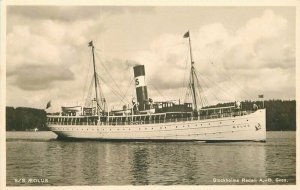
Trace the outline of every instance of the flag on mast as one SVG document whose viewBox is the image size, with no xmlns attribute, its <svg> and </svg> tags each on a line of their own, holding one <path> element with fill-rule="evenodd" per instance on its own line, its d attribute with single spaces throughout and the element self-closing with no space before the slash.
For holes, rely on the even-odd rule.
<svg viewBox="0 0 300 190">
<path fill-rule="evenodd" d="M 90 41 L 88 44 L 89 47 L 93 47 L 93 41 Z"/>
<path fill-rule="evenodd" d="M 184 38 L 188 38 L 190 35 L 189 36 L 189 31 L 185 33 L 183 37 Z"/>
<path fill-rule="evenodd" d="M 264 95 L 262 94 L 257 96 L 259 97 L 257 98 L 264 98 Z"/>
<path fill-rule="evenodd" d="M 47 106 L 46 104 L 46 108 L 47 110 L 50 106 L 51 108 L 51 101 L 48 101 Z"/>
</svg>

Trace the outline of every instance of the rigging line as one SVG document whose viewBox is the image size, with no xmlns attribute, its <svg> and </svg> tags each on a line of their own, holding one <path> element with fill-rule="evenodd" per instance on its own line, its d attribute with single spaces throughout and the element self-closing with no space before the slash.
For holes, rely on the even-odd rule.
<svg viewBox="0 0 300 190">
<path fill-rule="evenodd" d="M 203 92 L 203 96 L 207 97 L 209 94 L 210 92 L 212 94 L 217 101 L 219 101 L 218 97 L 209 89 L 211 88 L 208 88 L 208 86 L 205 82 L 204 80 L 200 80 L 203 82 L 200 82 L 204 85 L 201 85 L 201 88 Z M 206 103 L 208 106 L 208 102 L 209 103 L 207 99 L 206 98 Z M 198 79 L 198 76 L 197 77 Z"/>
<path fill-rule="evenodd" d="M 163 99 L 167 100 L 167 98 L 155 87 L 152 83 L 147 80 L 147 82 L 149 85 L 150 86 L 154 88 L 155 91 L 156 89 L 156 91 Z"/>
<path fill-rule="evenodd" d="M 247 97 L 252 97 L 252 95 L 245 91 L 244 88 L 243 88 L 229 76 L 228 77 L 225 73 L 224 75 L 224 72 L 220 71 L 223 75 L 225 79 L 226 78 L 229 82 L 230 81 L 244 94 L 244 97 L 249 98 Z M 212 65 L 214 65 L 213 63 Z"/>
<path fill-rule="evenodd" d="M 105 52 L 124 52 L 124 51 L 127 52 L 134 51 L 132 52 L 141 51 L 148 51 L 155 50 L 155 49 L 148 47 L 150 48 L 136 49 L 118 49 L 120 50 L 115 49 L 111 49 L 109 50 L 105 49 Z M 165 48 L 174 48 L 174 45 L 176 48 L 179 44 L 180 45 L 184 44 L 184 42 L 178 42 L 176 43 L 175 43 L 171 45 L 160 46 L 160 49 Z M 95 48 L 95 50 L 100 51 L 98 52 L 104 53 L 104 51 L 101 49 Z"/>
<path fill-rule="evenodd" d="M 185 103 L 190 103 L 189 101 L 190 99 L 192 103 L 193 102 L 192 99 L 192 94 L 191 85 L 190 83 L 186 89 L 186 92 L 184 100 Z"/>
<path fill-rule="evenodd" d="M 103 105 L 103 102 L 105 101 L 102 101 L 106 99 L 105 98 L 102 88 L 100 84 L 100 82 L 99 78 L 100 78 L 98 74 L 96 74 L 97 76 L 97 80 L 96 80 L 99 87 L 99 91 L 98 89 L 99 92 L 100 100 Z"/>
<path fill-rule="evenodd" d="M 231 96 L 231 94 L 227 93 L 228 92 L 221 87 L 220 88 L 220 84 L 216 83 L 208 78 L 207 78 L 213 85 L 219 87 L 220 90 L 221 88 L 221 93 L 223 93 L 223 94 L 228 96 L 228 94 L 230 98 Z M 196 68 L 195 70 L 200 73 Z"/>
<path fill-rule="evenodd" d="M 123 96 L 119 91 L 119 89 L 115 89 L 115 88 L 111 86 L 111 88 L 109 88 L 116 96 L 122 98 Z M 105 83 L 107 83 L 107 81 L 99 75 L 96 76 L 98 77 Z"/>
<path fill-rule="evenodd" d="M 202 108 L 203 106 L 203 105 L 208 103 L 206 96 L 203 94 L 205 93 L 200 93 L 200 91 L 201 89 L 201 92 L 204 92 L 202 86 L 203 85 L 200 85 L 198 77 L 199 76 L 195 74 L 196 84 L 198 89 L 197 93 L 198 99 L 199 97 L 201 104 L 202 102 Z M 196 71 L 195 72 L 196 74 Z M 202 94 L 204 95 L 201 95 Z"/>
<path fill-rule="evenodd" d="M 195 99 L 194 101 L 199 103 L 201 106 L 202 108 L 204 104 L 204 103 L 206 100 L 205 96 L 202 96 L 200 92 L 200 90 L 202 90 L 201 86 L 200 85 L 199 80 L 198 78 L 195 70 L 191 71 L 193 72 L 194 78 L 194 86 L 196 85 L 195 95 L 194 95 L 193 99 Z M 190 80 L 191 82 L 192 80 L 192 76 Z M 192 88 L 192 83 L 191 86 Z"/>
<path fill-rule="evenodd" d="M 119 91 L 113 88 L 110 88 L 111 92 L 117 97 L 123 98 L 122 97 L 122 96 L 123 95 L 119 94 Z M 98 77 L 103 81 L 106 83 L 107 81 L 103 78 L 101 76 L 97 75 L 97 77 Z M 128 103 L 123 101 L 122 101 L 124 103 Z"/>
<path fill-rule="evenodd" d="M 121 101 L 125 99 L 128 91 L 132 84 L 134 80 L 134 78 L 132 78 L 132 79 L 129 84 L 129 85 L 126 90 L 122 100 Z M 130 102 L 129 100 L 128 102 Z"/>
<path fill-rule="evenodd" d="M 219 86 L 220 85 L 208 79 L 211 83 L 212 85 L 217 87 L 217 88 L 221 89 L 221 92 L 217 94 L 221 95 L 222 93 L 228 97 L 228 94 L 224 93 L 227 92 L 222 88 Z M 215 94 L 212 87 L 211 89 L 207 87 L 208 91 L 207 89 L 207 93 L 209 93 L 213 95 L 217 101 L 220 101 L 219 97 L 216 95 L 216 92 Z M 206 84 L 203 79 L 202 78 L 203 82 L 204 83 Z M 224 97 L 223 98 L 224 100 Z"/>
<path fill-rule="evenodd" d="M 132 85 L 132 84 L 134 80 L 134 78 L 132 78 L 132 80 L 130 82 L 129 86 L 128 86 L 124 95 L 122 99 L 120 100 L 123 101 L 126 97 L 126 101 L 128 101 L 128 102 L 126 102 L 130 104 L 130 100 L 129 102 L 127 98 L 126 96 L 128 91 Z"/>
<path fill-rule="evenodd" d="M 198 99 L 197 103 L 198 101 L 201 105 L 202 108 L 203 106 L 203 100 L 201 95 L 200 90 L 202 90 L 200 85 L 199 82 L 198 78 L 195 71 L 193 72 L 195 72 L 194 77 L 195 77 L 194 79 L 194 83 L 196 83 L 196 88 L 197 90 L 195 92 L 195 98 Z"/>
<path fill-rule="evenodd" d="M 90 72 L 91 64 L 87 64 L 90 65 L 88 67 L 88 71 L 85 78 L 86 79 L 84 85 L 83 93 L 81 94 L 83 94 L 82 101 L 84 102 L 85 97 L 85 93 L 87 89 L 88 77 L 88 76 Z M 91 54 L 89 54 L 90 62 L 89 63 L 93 62 L 92 61 L 92 57 Z"/>
<path fill-rule="evenodd" d="M 216 68 L 218 69 L 216 70 L 219 70 L 223 75 L 224 76 L 229 80 L 233 82 L 245 95 L 249 97 L 253 97 L 252 94 L 250 94 L 243 89 L 245 88 L 241 88 L 241 86 L 229 76 L 224 72 L 222 71 L 217 67 L 216 67 L 214 63 L 212 61 L 212 65 Z"/>
<path fill-rule="evenodd" d="M 189 48 L 187 48 L 186 53 L 185 70 L 184 68 L 184 77 L 182 85 L 182 89 L 184 89 L 185 89 L 186 85 L 186 81 L 187 69 L 188 62 Z M 180 93 L 180 97 L 183 97 L 184 90 L 181 91 Z"/>
<path fill-rule="evenodd" d="M 92 92 L 94 83 L 93 82 L 95 81 L 91 80 L 90 82 L 89 89 L 86 96 L 85 101 L 84 100 L 85 107 L 88 107 L 92 104 L 88 101 L 93 98 L 90 97 L 92 96 Z"/>
<path fill-rule="evenodd" d="M 216 94 L 212 92 L 214 91 L 210 90 L 211 89 L 207 86 L 209 86 L 201 76 L 200 72 L 196 69 L 194 70 L 198 72 L 200 76 L 199 76 L 201 80 L 201 82 L 203 85 L 202 86 L 206 89 L 207 95 L 209 92 L 215 97 L 213 98 L 217 99 L 218 102 L 219 100 L 219 98 L 215 95 Z M 198 77 L 198 75 L 196 75 L 198 80 L 199 80 Z M 213 83 L 212 80 L 211 82 Z"/>
<path fill-rule="evenodd" d="M 192 72 L 194 71 L 191 71 L 191 73 L 189 81 L 189 85 L 191 90 L 192 102 L 194 107 L 193 108 L 197 107 L 196 106 L 195 102 L 198 100 L 195 100 L 195 93 L 194 95 L 195 91 L 193 89 L 193 84 L 194 86 L 193 81 L 193 76 L 192 78 L 193 73 Z"/>
<path fill-rule="evenodd" d="M 117 52 L 123 52 L 138 51 L 142 51 L 151 50 L 149 49 L 131 49 L 127 50 L 129 49 L 123 50 L 107 50 L 106 48 L 105 52 L 103 50 L 96 48 L 98 49 L 94 49 L 100 53 L 110 52 L 112 53 Z"/>
<path fill-rule="evenodd" d="M 122 94 L 118 93 L 120 92 L 114 88 L 109 88 L 112 93 L 117 97 L 122 98 L 123 97 Z M 105 79 L 98 75 L 99 78 L 106 83 L 107 81 Z M 123 101 L 125 100 L 122 100 L 123 103 L 128 103 Z"/>
<path fill-rule="evenodd" d="M 102 59 L 97 55 L 99 54 L 96 54 L 97 58 L 99 58 L 101 60 L 100 63 L 104 68 L 106 72 L 107 72 L 109 76 L 112 80 L 114 84 L 118 89 L 118 90 L 122 90 L 121 89 L 116 82 L 106 67 L 105 64 L 101 63 L 103 62 Z"/>
</svg>

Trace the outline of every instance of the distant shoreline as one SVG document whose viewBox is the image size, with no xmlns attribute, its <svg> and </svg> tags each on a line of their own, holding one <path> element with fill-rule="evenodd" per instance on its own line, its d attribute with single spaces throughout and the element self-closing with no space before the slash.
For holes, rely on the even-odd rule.
<svg viewBox="0 0 300 190">
<path fill-rule="evenodd" d="M 296 131 L 296 100 L 275 100 L 255 101 L 246 101 L 240 102 L 244 109 L 251 109 L 254 103 L 255 104 L 261 107 L 263 104 L 267 111 L 266 114 L 267 131 Z M 31 131 L 35 129 L 38 131 L 49 131 L 46 122 L 46 111 L 42 109 L 29 108 L 25 107 L 16 107 L 16 108 L 6 106 L 6 131 Z M 222 107 L 232 105 L 233 102 L 214 105 L 209 107 Z"/>
</svg>

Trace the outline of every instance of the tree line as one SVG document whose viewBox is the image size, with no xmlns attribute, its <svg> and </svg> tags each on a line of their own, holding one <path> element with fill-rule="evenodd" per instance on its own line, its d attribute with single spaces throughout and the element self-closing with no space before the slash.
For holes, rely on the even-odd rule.
<svg viewBox="0 0 300 190">
<path fill-rule="evenodd" d="M 45 110 L 32 108 L 20 107 L 15 108 L 13 107 L 6 107 L 6 131 L 22 131 L 33 130 L 36 128 L 43 131 L 48 130 L 46 124 L 46 114 Z"/>
<path fill-rule="evenodd" d="M 267 131 L 296 131 L 296 100 L 268 100 L 263 102 L 261 101 L 245 101 L 241 102 L 241 110 L 249 110 L 253 109 L 253 104 L 255 104 L 259 107 L 265 107 L 267 111 L 266 114 Z M 48 130 L 46 122 L 46 114 L 45 110 L 32 108 L 20 107 L 15 108 L 13 107 L 6 107 L 6 131 L 22 131 L 33 130 L 36 128 L 41 131 Z M 230 106 L 234 105 L 234 102 L 229 102 L 215 105 L 209 107 L 221 107 Z"/>
<path fill-rule="evenodd" d="M 255 104 L 258 108 L 262 108 L 262 107 L 266 108 L 266 125 L 267 131 L 295 131 L 296 129 L 296 101 L 294 100 L 277 100 L 255 101 L 251 101 L 247 100 L 241 102 L 241 110 L 254 110 L 253 105 Z M 224 107 L 231 106 L 235 105 L 236 102 L 229 102 L 227 103 L 222 103 L 212 106 L 207 106 L 210 107 Z"/>
</svg>

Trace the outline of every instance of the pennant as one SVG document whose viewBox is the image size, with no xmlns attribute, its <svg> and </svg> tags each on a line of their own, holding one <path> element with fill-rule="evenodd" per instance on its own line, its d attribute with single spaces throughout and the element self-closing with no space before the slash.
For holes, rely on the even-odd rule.
<svg viewBox="0 0 300 190">
<path fill-rule="evenodd" d="M 264 95 L 258 95 L 258 98 L 264 98 Z"/>
<path fill-rule="evenodd" d="M 188 38 L 189 36 L 189 31 L 185 33 L 183 37 L 184 38 Z"/>
<path fill-rule="evenodd" d="M 47 110 L 50 106 L 51 108 L 51 101 L 49 101 L 46 106 L 46 108 Z"/>
</svg>

